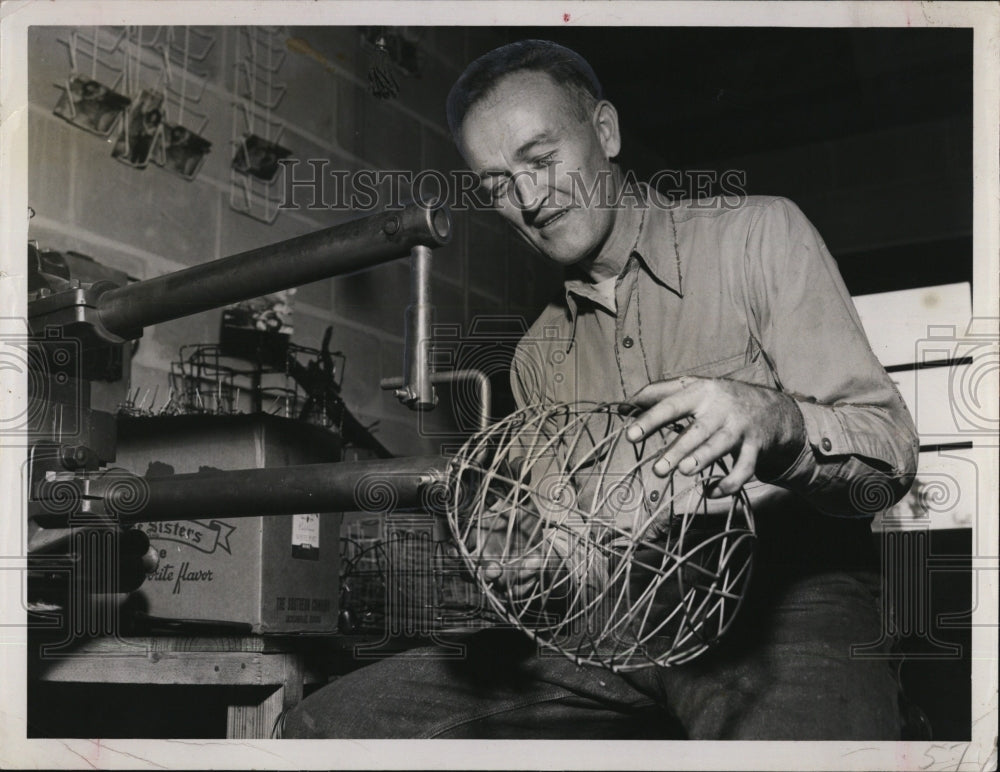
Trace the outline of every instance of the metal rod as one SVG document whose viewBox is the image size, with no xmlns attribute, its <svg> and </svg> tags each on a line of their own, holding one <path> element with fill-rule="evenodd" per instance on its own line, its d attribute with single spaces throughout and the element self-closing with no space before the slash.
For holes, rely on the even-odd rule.
<svg viewBox="0 0 1000 772">
<path fill-rule="evenodd" d="M 430 373 L 430 381 L 435 384 L 448 383 L 450 384 L 463 381 L 475 381 L 479 391 L 478 400 L 479 413 L 478 418 L 478 430 L 482 431 L 489 428 L 491 421 L 492 399 L 492 387 L 488 376 L 483 371 L 476 369 L 462 369 L 458 370 Z M 400 389 L 403 385 L 403 378 L 399 376 L 381 379 L 380 385 L 382 389 Z"/>
<path fill-rule="evenodd" d="M 140 507 L 110 500 L 105 503 L 122 524 L 204 517 L 240 517 L 338 511 L 357 511 L 387 512 L 396 509 L 427 508 L 429 487 L 443 482 L 447 458 L 432 456 L 210 472 L 144 478 L 148 494 L 145 505 Z M 130 495 L 128 491 L 120 488 L 108 490 L 108 496 Z"/>
<path fill-rule="evenodd" d="M 411 302 L 406 311 L 404 354 L 404 374 L 406 381 L 397 391 L 397 395 L 410 409 L 425 410 L 433 408 L 437 402 L 437 397 L 430 378 L 430 351 L 434 310 L 431 300 L 431 277 L 432 255 L 430 248 L 416 245 L 411 252 L 410 293 Z"/>
<path fill-rule="evenodd" d="M 100 322 L 111 333 L 124 337 L 138 333 L 144 327 L 333 276 L 351 273 L 404 256 L 414 248 L 427 249 L 446 244 L 451 238 L 451 216 L 445 207 L 430 208 L 417 204 L 411 204 L 398 211 L 380 212 L 312 233 L 129 285 L 104 291 L 96 301 Z"/>
</svg>

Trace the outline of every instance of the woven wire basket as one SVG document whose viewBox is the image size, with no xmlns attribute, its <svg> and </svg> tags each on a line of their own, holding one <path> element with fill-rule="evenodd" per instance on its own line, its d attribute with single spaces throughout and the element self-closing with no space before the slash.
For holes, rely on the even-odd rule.
<svg viewBox="0 0 1000 772">
<path fill-rule="evenodd" d="M 656 477 L 650 469 L 682 428 L 666 429 L 636 445 L 624 438 L 632 407 L 625 404 L 574 403 L 527 407 L 473 437 L 452 460 L 448 469 L 446 516 L 459 551 L 495 612 L 548 648 L 583 664 L 599 665 L 617 672 L 685 663 L 705 652 L 724 635 L 738 613 L 751 572 L 755 534 L 750 504 L 743 490 L 732 496 L 712 499 L 706 492 L 728 472 L 722 460 L 695 476 Z"/>
</svg>

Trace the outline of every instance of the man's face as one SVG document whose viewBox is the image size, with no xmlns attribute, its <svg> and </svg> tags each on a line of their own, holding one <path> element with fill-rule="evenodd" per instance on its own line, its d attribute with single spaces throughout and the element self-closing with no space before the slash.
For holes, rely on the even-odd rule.
<svg viewBox="0 0 1000 772">
<path fill-rule="evenodd" d="M 499 211 L 531 245 L 544 255 L 565 266 L 595 259 L 610 235 L 615 224 L 615 211 L 606 205 L 607 191 L 613 189 L 611 158 L 619 152 L 617 118 L 609 104 L 584 121 L 572 95 L 543 72 L 519 72 L 504 77 L 491 91 L 469 110 L 460 131 L 459 146 L 471 169 L 479 174 Z"/>
</svg>

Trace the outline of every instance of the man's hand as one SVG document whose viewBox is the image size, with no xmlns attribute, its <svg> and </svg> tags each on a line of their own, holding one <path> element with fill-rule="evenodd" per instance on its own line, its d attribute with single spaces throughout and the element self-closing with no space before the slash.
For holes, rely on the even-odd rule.
<svg viewBox="0 0 1000 772">
<path fill-rule="evenodd" d="M 487 584 L 492 584 L 501 595 L 508 595 L 517 600 L 524 600 L 530 596 L 551 593 L 554 586 L 563 586 L 573 570 L 570 538 L 558 529 L 545 527 L 537 514 L 522 508 L 513 527 L 508 527 L 508 515 L 484 518 L 477 527 L 472 529 L 466 539 L 466 546 L 475 559 L 478 573 Z M 564 586 L 563 593 L 569 592 Z"/>
<path fill-rule="evenodd" d="M 494 585 L 504 592 L 509 591 L 516 597 L 530 593 L 538 581 L 541 560 L 532 549 L 538 542 L 538 517 L 523 511 L 518 513 L 516 523 L 508 528 L 508 516 L 488 517 L 471 530 L 466 541 L 466 546 L 475 558 L 478 572 L 485 583 Z"/>
<path fill-rule="evenodd" d="M 665 476 L 675 469 L 686 475 L 696 474 L 727 454 L 732 454 L 736 461 L 729 473 L 707 492 L 710 497 L 720 497 L 733 494 L 756 473 L 778 475 L 793 462 L 804 445 L 806 438 L 802 415 L 794 399 L 776 390 L 727 379 L 685 376 L 648 385 L 630 400 L 644 410 L 625 434 L 631 442 L 638 442 L 679 419 L 689 417 L 694 419 L 653 466 L 654 474 Z"/>
</svg>

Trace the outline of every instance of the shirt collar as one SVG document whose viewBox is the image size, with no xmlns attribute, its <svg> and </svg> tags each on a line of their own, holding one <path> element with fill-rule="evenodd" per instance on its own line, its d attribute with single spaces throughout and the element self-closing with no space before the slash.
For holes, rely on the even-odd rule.
<svg viewBox="0 0 1000 772">
<path fill-rule="evenodd" d="M 634 243 L 629 256 L 638 258 L 655 280 L 683 298 L 682 281 L 674 218 L 671 207 L 650 201 L 650 192 L 647 183 L 640 183 L 639 186 L 644 206 Z M 571 268 L 564 283 L 566 299 L 574 325 L 574 337 L 578 302 L 582 298 L 614 314 L 614 309 L 606 307 L 593 287 L 593 283 Z M 628 270 L 630 260 L 626 260 L 619 278 Z"/>
</svg>

